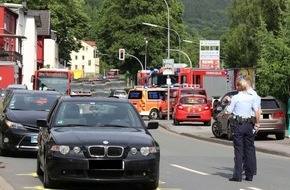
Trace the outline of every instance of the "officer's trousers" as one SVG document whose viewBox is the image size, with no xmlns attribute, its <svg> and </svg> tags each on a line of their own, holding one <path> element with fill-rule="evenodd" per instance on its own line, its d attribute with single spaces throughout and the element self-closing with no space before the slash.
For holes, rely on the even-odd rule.
<svg viewBox="0 0 290 190">
<path fill-rule="evenodd" d="M 255 152 L 254 139 L 253 128 L 252 123 L 248 122 L 242 122 L 242 124 L 238 124 L 238 123 L 233 126 L 233 134 L 234 156 L 234 171 L 233 178 L 240 179 L 242 179 L 242 173 L 243 163 L 246 165 L 245 166 L 245 174 L 248 179 L 252 179 L 253 177 L 254 172 L 255 168 L 255 156 L 253 153 Z M 243 161 L 243 157 L 244 159 L 244 163 Z"/>
</svg>

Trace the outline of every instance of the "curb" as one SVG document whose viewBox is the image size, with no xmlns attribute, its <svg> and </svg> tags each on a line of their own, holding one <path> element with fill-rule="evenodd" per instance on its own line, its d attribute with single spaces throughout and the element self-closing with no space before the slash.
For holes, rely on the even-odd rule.
<svg viewBox="0 0 290 190">
<path fill-rule="evenodd" d="M 192 138 L 205 141 L 210 142 L 216 143 L 224 145 L 233 146 L 233 145 L 232 141 L 226 141 L 218 139 L 217 139 L 214 137 L 205 137 L 201 135 L 196 135 L 188 133 L 179 132 L 172 130 L 168 127 L 161 123 L 159 123 L 159 126 L 167 130 L 176 134 L 178 134 Z M 256 151 L 269 154 L 272 154 L 285 157 L 290 157 L 290 154 L 285 152 L 280 151 L 271 149 L 272 150 L 256 146 Z"/>
</svg>

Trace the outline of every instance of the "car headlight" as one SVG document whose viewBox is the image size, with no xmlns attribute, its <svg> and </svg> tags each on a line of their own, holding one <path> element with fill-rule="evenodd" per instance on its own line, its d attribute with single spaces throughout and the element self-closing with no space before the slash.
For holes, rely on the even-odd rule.
<svg viewBox="0 0 290 190">
<path fill-rule="evenodd" d="M 141 147 L 140 149 L 140 153 L 144 156 L 148 156 L 148 155 L 153 153 L 157 153 L 158 151 L 157 147 L 153 146 L 149 147 Z M 132 150 L 131 148 L 131 152 L 132 154 Z"/>
<path fill-rule="evenodd" d="M 19 123 L 17 123 L 7 120 L 5 120 L 6 124 L 9 128 L 18 129 L 25 129 L 23 125 Z"/>
<path fill-rule="evenodd" d="M 51 150 L 55 152 L 59 152 L 64 155 L 69 153 L 70 149 L 70 147 L 69 146 L 61 145 L 53 145 L 51 148 Z"/>
<path fill-rule="evenodd" d="M 140 151 L 142 155 L 146 156 L 149 155 L 150 151 L 149 153 L 149 147 L 141 147 Z"/>
</svg>

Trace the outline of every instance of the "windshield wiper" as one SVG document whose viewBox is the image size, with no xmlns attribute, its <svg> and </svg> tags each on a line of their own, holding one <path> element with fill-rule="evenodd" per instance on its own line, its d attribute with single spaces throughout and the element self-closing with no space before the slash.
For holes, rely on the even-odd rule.
<svg viewBox="0 0 290 190">
<path fill-rule="evenodd" d="M 126 128 L 130 128 L 132 127 L 122 125 L 108 124 L 104 124 L 97 127 L 113 127 Z"/>
<path fill-rule="evenodd" d="M 86 126 L 90 126 L 86 124 L 67 124 L 65 125 L 58 125 L 58 127 L 73 127 Z"/>
</svg>

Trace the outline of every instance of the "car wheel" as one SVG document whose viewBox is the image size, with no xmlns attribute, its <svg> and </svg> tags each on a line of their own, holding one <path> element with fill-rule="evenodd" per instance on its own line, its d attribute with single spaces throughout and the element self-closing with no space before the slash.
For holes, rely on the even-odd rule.
<svg viewBox="0 0 290 190">
<path fill-rule="evenodd" d="M 152 109 L 149 114 L 149 118 L 154 120 L 158 119 L 159 114 L 157 109 Z"/>
<path fill-rule="evenodd" d="M 144 185 L 144 190 L 153 190 L 157 189 L 158 185 L 159 185 L 159 181 L 157 180 L 153 181 L 155 182 L 149 182 L 145 184 Z"/>
<path fill-rule="evenodd" d="M 36 172 L 38 176 L 43 176 L 44 173 L 43 172 L 40 166 L 39 156 L 37 156 L 37 165 Z"/>
<path fill-rule="evenodd" d="M 44 171 L 43 178 L 43 184 L 44 188 L 52 188 L 54 187 L 54 183 L 53 182 L 50 178 L 48 173 L 47 164 L 46 158 L 45 157 L 44 164 L 44 169 L 43 173 Z"/>
<path fill-rule="evenodd" d="M 227 128 L 227 136 L 228 140 L 232 140 L 233 135 L 232 126 L 230 123 L 228 123 Z"/>
<path fill-rule="evenodd" d="M 163 119 L 164 120 L 165 119 L 165 115 L 162 114 L 161 110 L 159 110 L 159 119 Z"/>
<path fill-rule="evenodd" d="M 223 136 L 222 131 L 221 123 L 218 121 L 214 121 L 212 125 L 212 131 L 213 135 L 217 138 L 221 138 Z"/>
<path fill-rule="evenodd" d="M 211 120 L 207 122 L 204 122 L 204 125 L 207 126 L 211 126 Z"/>
<path fill-rule="evenodd" d="M 6 149 L 2 148 L 3 146 L 3 135 L 4 134 L 0 133 L 0 140 L 1 144 L 0 145 L 0 156 L 6 156 L 7 155 L 9 151 Z"/>
<path fill-rule="evenodd" d="M 173 121 L 174 126 L 175 125 L 179 125 L 179 120 L 178 122 L 174 116 Z"/>
<path fill-rule="evenodd" d="M 158 188 L 159 182 L 159 174 L 154 181 L 150 182 L 144 184 L 143 186 L 145 190 L 154 190 Z"/>
<path fill-rule="evenodd" d="M 276 133 L 275 136 L 277 140 L 281 140 L 285 139 L 285 133 L 284 132 L 282 133 Z"/>
<path fill-rule="evenodd" d="M 0 156 L 6 156 L 7 155 L 9 151 L 5 149 L 1 148 L 0 149 Z"/>
</svg>

